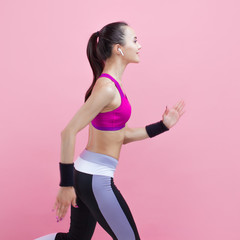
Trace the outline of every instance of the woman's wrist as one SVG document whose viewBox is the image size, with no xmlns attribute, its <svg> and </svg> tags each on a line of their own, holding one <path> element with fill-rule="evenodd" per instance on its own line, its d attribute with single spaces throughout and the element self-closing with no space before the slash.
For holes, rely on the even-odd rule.
<svg viewBox="0 0 240 240">
<path fill-rule="evenodd" d="M 146 126 L 145 128 L 149 137 L 151 138 L 156 136 L 164 132 L 169 130 L 170 129 L 166 126 L 165 125 L 162 120 L 160 121 Z"/>
<path fill-rule="evenodd" d="M 73 177 L 74 163 L 65 163 L 59 162 L 60 176 L 60 181 L 59 186 L 64 187 L 69 187 L 73 186 Z"/>
<path fill-rule="evenodd" d="M 164 121 L 163 119 L 162 121 L 166 128 L 170 129 L 170 125 L 169 127 Z"/>
</svg>

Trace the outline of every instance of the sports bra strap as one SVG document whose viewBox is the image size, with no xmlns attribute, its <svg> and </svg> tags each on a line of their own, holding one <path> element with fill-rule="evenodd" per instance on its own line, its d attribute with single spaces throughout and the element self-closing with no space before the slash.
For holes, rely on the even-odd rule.
<svg viewBox="0 0 240 240">
<path fill-rule="evenodd" d="M 120 93 L 123 98 L 124 96 L 124 94 L 121 88 L 119 83 L 110 75 L 106 73 L 102 73 L 99 77 L 100 78 L 101 77 L 105 77 L 109 78 L 114 82 Z"/>
</svg>

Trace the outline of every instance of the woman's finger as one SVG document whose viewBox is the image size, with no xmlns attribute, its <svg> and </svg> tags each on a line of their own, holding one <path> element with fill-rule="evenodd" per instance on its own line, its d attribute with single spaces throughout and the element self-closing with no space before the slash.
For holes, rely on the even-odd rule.
<svg viewBox="0 0 240 240">
<path fill-rule="evenodd" d="M 59 219 L 61 218 L 64 207 L 62 204 L 61 204 L 58 209 L 57 211 L 57 215 Z"/>
<path fill-rule="evenodd" d="M 184 106 L 184 104 L 185 106 L 184 101 L 180 101 L 176 106 L 175 108 L 178 112 L 181 111 L 181 110 Z"/>
<path fill-rule="evenodd" d="M 183 111 L 181 110 L 183 109 L 185 105 L 184 101 L 179 107 L 179 111 Z"/>
<path fill-rule="evenodd" d="M 180 101 L 176 103 L 174 107 L 178 107 L 181 103 L 182 102 L 184 101 L 182 100 L 180 100 Z"/>
<path fill-rule="evenodd" d="M 78 207 L 76 202 L 76 198 L 74 198 L 72 202 L 72 206 L 74 207 Z"/>
<path fill-rule="evenodd" d="M 56 209 L 57 205 L 57 201 L 55 201 L 54 206 L 53 205 L 52 211 L 54 211 Z"/>
<path fill-rule="evenodd" d="M 63 211 L 62 218 L 64 218 L 66 214 L 69 207 L 69 204 L 67 207 L 66 205 Z"/>
<path fill-rule="evenodd" d="M 69 204 L 63 204 L 61 207 L 59 215 L 59 218 L 63 218 L 66 214 L 69 206 Z"/>
<path fill-rule="evenodd" d="M 179 109 L 181 109 L 185 104 L 183 100 L 181 101 L 180 102 L 178 108 Z"/>
<path fill-rule="evenodd" d="M 180 113 L 180 118 L 185 112 L 187 111 L 182 111 L 184 112 Z"/>
<path fill-rule="evenodd" d="M 165 114 L 167 115 L 169 111 L 166 105 Z"/>
</svg>

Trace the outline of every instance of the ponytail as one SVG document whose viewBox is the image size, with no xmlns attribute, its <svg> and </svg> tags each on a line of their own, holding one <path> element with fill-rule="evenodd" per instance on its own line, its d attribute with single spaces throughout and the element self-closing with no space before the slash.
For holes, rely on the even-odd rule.
<svg viewBox="0 0 240 240">
<path fill-rule="evenodd" d="M 87 49 L 87 56 L 91 67 L 93 72 L 93 81 L 91 85 L 87 91 L 85 95 L 85 102 L 91 94 L 93 88 L 97 80 L 101 74 L 104 68 L 106 59 L 112 56 L 112 49 L 114 44 L 121 44 L 123 47 L 125 43 L 124 40 L 124 31 L 123 26 L 127 26 L 129 25 L 125 22 L 114 22 L 105 26 L 98 32 L 93 33 L 90 38 L 88 42 Z"/>
</svg>

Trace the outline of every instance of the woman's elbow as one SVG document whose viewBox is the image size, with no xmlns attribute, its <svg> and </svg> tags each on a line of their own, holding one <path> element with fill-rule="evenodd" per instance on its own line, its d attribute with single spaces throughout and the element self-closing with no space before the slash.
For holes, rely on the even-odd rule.
<svg viewBox="0 0 240 240">
<path fill-rule="evenodd" d="M 70 134 L 75 135 L 76 135 L 76 132 L 72 129 L 65 127 L 67 128 L 64 128 L 61 132 L 61 137 L 63 137 Z"/>
<path fill-rule="evenodd" d="M 123 145 L 124 145 L 131 142 L 129 139 L 124 138 Z"/>
<path fill-rule="evenodd" d="M 127 127 L 125 130 L 124 138 L 123 143 L 124 145 L 131 142 L 131 129 Z"/>
<path fill-rule="evenodd" d="M 129 140 L 125 140 L 124 138 L 123 145 L 129 144 L 127 143 L 133 142 Z"/>
</svg>

